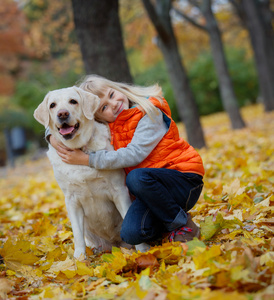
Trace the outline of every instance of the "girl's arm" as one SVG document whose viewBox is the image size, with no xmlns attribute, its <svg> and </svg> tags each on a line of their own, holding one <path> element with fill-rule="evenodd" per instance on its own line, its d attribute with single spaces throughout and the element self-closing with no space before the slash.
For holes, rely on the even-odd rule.
<svg viewBox="0 0 274 300">
<path fill-rule="evenodd" d="M 98 151 L 89 155 L 89 163 L 90 167 L 94 167 L 97 169 L 114 169 L 130 167 L 137 165 L 143 161 L 152 151 L 157 145 L 166 133 L 168 129 L 166 124 L 163 119 L 163 113 L 159 110 L 160 113 L 156 116 L 154 122 L 146 115 L 140 120 L 137 126 L 132 140 L 130 144 L 128 144 L 126 148 L 121 148 L 116 151 L 108 151 L 104 150 Z"/>
</svg>

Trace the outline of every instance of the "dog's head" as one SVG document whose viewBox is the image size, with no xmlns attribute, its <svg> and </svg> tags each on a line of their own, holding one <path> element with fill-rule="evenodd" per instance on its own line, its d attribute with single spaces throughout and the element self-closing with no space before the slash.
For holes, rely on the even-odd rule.
<svg viewBox="0 0 274 300">
<path fill-rule="evenodd" d="M 43 101 L 34 112 L 35 119 L 43 125 L 50 128 L 52 134 L 58 139 L 70 148 L 78 148 L 83 147 L 91 136 L 93 128 L 92 124 L 94 123 L 94 114 L 98 107 L 100 101 L 98 97 L 77 87 L 70 87 L 49 92 L 45 97 Z"/>
</svg>

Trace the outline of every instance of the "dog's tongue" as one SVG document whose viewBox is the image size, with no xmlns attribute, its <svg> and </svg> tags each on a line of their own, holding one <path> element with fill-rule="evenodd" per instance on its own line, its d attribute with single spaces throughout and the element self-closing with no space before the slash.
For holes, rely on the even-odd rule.
<svg viewBox="0 0 274 300">
<path fill-rule="evenodd" d="M 60 131 L 59 132 L 63 135 L 69 134 L 73 132 L 74 128 L 73 126 L 69 127 L 60 128 Z"/>
</svg>

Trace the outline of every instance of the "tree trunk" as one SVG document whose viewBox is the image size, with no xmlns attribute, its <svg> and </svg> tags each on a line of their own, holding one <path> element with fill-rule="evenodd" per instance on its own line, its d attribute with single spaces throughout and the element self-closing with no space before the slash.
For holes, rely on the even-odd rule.
<svg viewBox="0 0 274 300">
<path fill-rule="evenodd" d="M 243 0 L 242 3 L 243 7 L 246 17 L 246 24 L 250 34 L 251 41 L 254 51 L 259 80 L 260 87 L 265 109 L 265 111 L 269 111 L 274 110 L 274 46 L 273 29 L 268 27 L 271 27 L 271 21 L 264 20 L 261 8 L 259 6 L 259 0 Z"/>
<path fill-rule="evenodd" d="M 239 1 L 231 1 L 243 23 L 247 28 L 254 53 L 255 62 L 257 71 L 260 90 L 264 105 L 265 111 L 270 111 L 274 110 L 274 38 L 274 34 L 272 26 L 272 13 L 270 9 L 270 3 L 266 0 L 262 1 L 258 0 L 241 0 Z"/>
<path fill-rule="evenodd" d="M 72 0 L 75 27 L 83 59 L 86 72 L 100 75 L 115 81 L 132 82 L 132 78 L 130 72 L 123 43 L 122 34 L 119 17 L 119 9 L 118 0 L 95 0 L 91 1 L 81 0 Z"/>
<path fill-rule="evenodd" d="M 159 47 L 163 54 L 167 69 L 174 92 L 179 115 L 185 125 L 186 130 L 189 143 L 196 148 L 201 148 L 206 146 L 198 111 L 193 94 L 190 87 L 188 78 L 179 53 L 169 14 L 171 7 L 170 0 L 157 0 L 156 9 L 149 0 L 143 0 L 144 5 L 153 24 L 158 34 L 157 42 Z"/>
<path fill-rule="evenodd" d="M 221 96 L 222 102 L 225 110 L 228 114 L 231 122 L 232 129 L 239 129 L 245 127 L 245 124 L 241 116 L 237 100 L 229 73 L 220 32 L 219 28 L 211 8 L 211 0 L 204 0 L 202 5 L 201 10 L 206 20 L 206 28 L 209 34 L 210 38 L 210 43 L 212 51 L 214 64 L 217 74 Z"/>
</svg>

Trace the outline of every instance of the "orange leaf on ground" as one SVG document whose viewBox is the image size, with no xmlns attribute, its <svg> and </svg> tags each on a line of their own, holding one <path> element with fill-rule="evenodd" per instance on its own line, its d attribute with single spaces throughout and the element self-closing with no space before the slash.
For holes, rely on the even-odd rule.
<svg viewBox="0 0 274 300">
<path fill-rule="evenodd" d="M 146 269 L 148 267 L 158 267 L 160 266 L 158 261 L 157 260 L 155 256 L 149 253 L 140 256 L 136 258 L 136 262 L 141 269 Z"/>
</svg>

